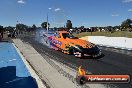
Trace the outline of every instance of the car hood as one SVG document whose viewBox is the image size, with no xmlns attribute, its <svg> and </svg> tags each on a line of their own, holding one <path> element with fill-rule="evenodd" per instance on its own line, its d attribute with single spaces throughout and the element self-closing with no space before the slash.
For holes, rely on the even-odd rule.
<svg viewBox="0 0 132 88">
<path fill-rule="evenodd" d="M 66 42 L 70 43 L 74 45 L 79 45 L 83 47 L 84 48 L 91 48 L 95 45 L 87 41 L 80 39 L 74 39 L 66 38 Z"/>
</svg>

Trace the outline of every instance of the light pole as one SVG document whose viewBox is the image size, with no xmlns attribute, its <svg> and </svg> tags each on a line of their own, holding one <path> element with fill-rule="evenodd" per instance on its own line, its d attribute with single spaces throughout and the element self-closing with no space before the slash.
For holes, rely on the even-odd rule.
<svg viewBox="0 0 132 88">
<path fill-rule="evenodd" d="M 48 19 L 48 12 L 47 14 L 47 35 L 48 33 L 49 28 Z"/>
<path fill-rule="evenodd" d="M 48 11 L 47 13 L 47 33 L 48 35 L 49 25 L 49 20 Z M 48 10 L 52 10 L 52 8 L 48 8 Z"/>
</svg>

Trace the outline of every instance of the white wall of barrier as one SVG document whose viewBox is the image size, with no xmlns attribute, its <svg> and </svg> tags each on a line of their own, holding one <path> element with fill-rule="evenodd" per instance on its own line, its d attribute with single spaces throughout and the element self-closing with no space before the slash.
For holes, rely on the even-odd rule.
<svg viewBox="0 0 132 88">
<path fill-rule="evenodd" d="M 132 38 L 120 37 L 113 37 L 99 36 L 89 36 L 87 37 L 88 41 L 89 41 L 93 43 L 105 46 L 118 48 L 132 50 Z"/>
</svg>

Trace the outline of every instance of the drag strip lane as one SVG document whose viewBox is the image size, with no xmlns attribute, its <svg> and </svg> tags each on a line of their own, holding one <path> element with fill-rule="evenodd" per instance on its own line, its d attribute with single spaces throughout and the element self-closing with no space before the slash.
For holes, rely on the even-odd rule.
<svg viewBox="0 0 132 88">
<path fill-rule="evenodd" d="M 132 62 L 132 57 L 130 56 L 118 53 L 105 50 L 102 49 L 102 51 L 105 55 L 106 56 L 102 58 L 97 60 L 89 59 L 82 59 L 76 58 L 72 55 L 68 55 L 61 53 L 61 52 L 50 49 L 48 47 L 38 43 L 32 39 L 30 38 L 24 38 L 23 40 L 26 42 L 30 43 L 40 54 L 48 54 L 50 56 L 54 56 L 51 58 L 54 59 L 55 59 L 75 69 L 78 69 L 75 67 L 79 67 L 81 65 L 88 71 L 94 74 L 131 74 L 132 77 L 132 70 L 131 72 L 132 65 L 130 65 Z M 132 85 L 131 84 L 111 84 L 108 86 L 111 86 L 112 85 L 112 88 L 113 88 L 113 85 L 116 86 L 116 88 L 132 88 Z M 56 58 L 52 58 L 54 57 L 56 57 Z"/>
<path fill-rule="evenodd" d="M 102 50 L 102 51 L 105 55 L 106 56 L 99 61 L 102 61 L 106 63 L 111 64 L 116 67 L 119 68 L 126 70 L 128 73 L 132 73 L 132 56 L 131 56 L 124 54 L 114 52 L 105 50 Z"/>
</svg>

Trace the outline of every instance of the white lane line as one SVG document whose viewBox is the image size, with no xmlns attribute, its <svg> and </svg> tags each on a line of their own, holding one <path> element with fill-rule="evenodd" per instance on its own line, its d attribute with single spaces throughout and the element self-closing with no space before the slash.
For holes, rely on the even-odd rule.
<svg viewBox="0 0 132 88">
<path fill-rule="evenodd" d="M 8 61 L 12 62 L 10 61 L 16 61 L 16 59 L 12 59 Z"/>
</svg>

